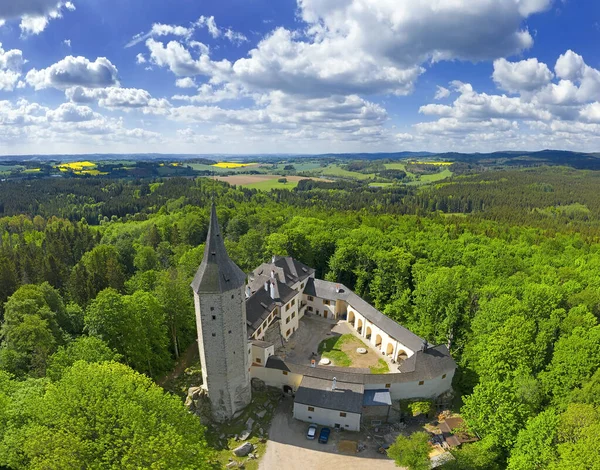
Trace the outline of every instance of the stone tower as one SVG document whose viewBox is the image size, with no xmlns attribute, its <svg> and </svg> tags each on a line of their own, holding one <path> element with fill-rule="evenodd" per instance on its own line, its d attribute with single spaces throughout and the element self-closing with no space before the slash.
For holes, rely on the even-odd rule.
<svg viewBox="0 0 600 470">
<path fill-rule="evenodd" d="M 245 297 L 244 289 L 246 277 L 244 273 L 228 256 L 218 222 L 214 203 L 211 209 L 210 222 L 203 260 L 191 285 L 194 295 L 198 340 L 204 387 L 210 400 L 214 419 L 220 422 L 227 420 L 250 403 L 251 395 Z"/>
</svg>

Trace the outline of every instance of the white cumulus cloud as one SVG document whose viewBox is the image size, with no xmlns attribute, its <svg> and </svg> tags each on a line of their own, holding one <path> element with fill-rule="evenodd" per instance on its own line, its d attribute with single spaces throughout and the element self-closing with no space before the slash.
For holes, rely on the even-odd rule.
<svg viewBox="0 0 600 470">
<path fill-rule="evenodd" d="M 39 70 L 34 69 L 28 72 L 25 78 L 28 84 L 38 90 L 46 88 L 52 88 L 63 89 L 75 86 L 81 86 L 89 88 L 97 88 L 118 85 L 118 70 L 107 58 L 99 57 L 93 62 L 82 56 L 68 56 L 60 61 L 45 69 Z"/>
</svg>

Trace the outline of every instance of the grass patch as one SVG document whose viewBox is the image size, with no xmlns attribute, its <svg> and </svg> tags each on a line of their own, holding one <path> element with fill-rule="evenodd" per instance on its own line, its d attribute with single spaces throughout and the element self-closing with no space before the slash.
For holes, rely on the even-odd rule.
<svg viewBox="0 0 600 470">
<path fill-rule="evenodd" d="M 335 366 L 344 367 L 352 367 L 352 360 L 348 354 L 341 349 L 345 344 L 356 343 L 356 347 L 365 346 L 362 342 L 356 338 L 351 334 L 346 334 L 344 335 L 331 337 L 326 339 L 319 344 L 318 351 L 321 355 L 321 356 L 331 360 Z"/>
<path fill-rule="evenodd" d="M 376 366 L 371 366 L 370 369 L 372 374 L 385 374 L 389 372 L 389 368 L 387 363 L 383 359 L 379 359 L 378 361 L 378 365 Z"/>
</svg>

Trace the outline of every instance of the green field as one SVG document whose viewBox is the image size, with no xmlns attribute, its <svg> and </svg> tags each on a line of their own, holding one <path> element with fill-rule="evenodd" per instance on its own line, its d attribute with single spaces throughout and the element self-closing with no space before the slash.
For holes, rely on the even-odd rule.
<svg viewBox="0 0 600 470">
<path fill-rule="evenodd" d="M 419 185 L 437 182 L 443 180 L 452 176 L 453 172 L 447 169 L 446 169 L 439 173 L 425 175 L 421 175 L 420 179 L 418 181 L 414 181 L 407 184 L 412 185 Z"/>
<path fill-rule="evenodd" d="M 346 178 L 360 180 L 364 180 L 373 179 L 375 176 L 375 174 L 366 174 L 355 172 L 350 171 L 342 169 L 339 165 L 332 165 L 324 169 L 322 173 L 323 176 L 330 176 Z"/>
<path fill-rule="evenodd" d="M 265 191 L 269 191 L 273 189 L 291 189 L 295 188 L 298 184 L 298 182 L 293 182 L 289 181 L 286 183 L 282 183 L 278 182 L 278 178 L 273 179 L 256 183 L 246 184 L 241 184 L 237 186 L 242 186 L 247 188 L 260 190 Z"/>
<path fill-rule="evenodd" d="M 386 169 L 391 170 L 401 170 L 406 171 L 406 165 L 403 163 L 388 163 L 384 165 Z"/>
<path fill-rule="evenodd" d="M 321 168 L 321 164 L 317 162 L 307 162 L 303 163 L 291 162 L 281 163 L 272 166 L 266 165 L 262 168 L 269 168 L 270 171 L 277 172 L 290 171 L 288 170 L 284 170 L 285 166 L 290 165 L 295 166 L 293 172 L 299 172 L 310 171 L 315 170 Z"/>
</svg>

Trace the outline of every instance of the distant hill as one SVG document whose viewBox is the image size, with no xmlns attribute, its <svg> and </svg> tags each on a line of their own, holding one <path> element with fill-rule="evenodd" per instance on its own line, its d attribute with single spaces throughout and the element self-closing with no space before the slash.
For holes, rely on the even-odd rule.
<svg viewBox="0 0 600 470">
<path fill-rule="evenodd" d="M 151 153 L 131 154 L 95 154 L 73 155 L 36 155 L 6 156 L 0 157 L 0 162 L 47 162 L 58 161 L 65 162 L 83 160 L 101 161 L 122 160 L 151 161 L 183 160 L 189 162 L 210 164 L 216 161 L 232 161 L 273 162 L 285 160 L 294 160 L 306 158 L 317 159 L 360 160 L 402 160 L 416 158 L 427 160 L 445 160 L 485 166 L 524 167 L 547 165 L 557 165 L 568 166 L 579 169 L 600 170 L 600 153 L 587 153 L 557 150 L 543 150 L 541 151 L 503 151 L 487 153 L 468 153 L 450 152 L 442 153 L 401 151 L 397 152 L 373 153 L 335 153 L 313 154 L 242 154 L 238 155 L 228 154 L 155 154 Z"/>
</svg>

